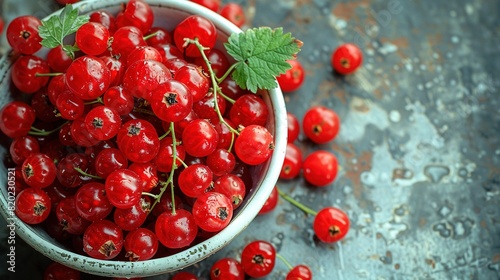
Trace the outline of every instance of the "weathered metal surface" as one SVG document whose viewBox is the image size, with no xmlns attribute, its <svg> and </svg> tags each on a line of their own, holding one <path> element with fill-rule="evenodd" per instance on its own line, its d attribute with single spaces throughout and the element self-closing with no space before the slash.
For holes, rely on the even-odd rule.
<svg viewBox="0 0 500 280">
<path fill-rule="evenodd" d="M 255 239 L 265 239 L 274 243 L 279 251 L 293 264 L 305 263 L 311 267 L 315 279 L 500 279 L 500 122 L 499 101 L 500 43 L 500 2 L 493 0 L 449 1 L 355 0 L 350 1 L 308 0 L 284 0 L 276 1 L 250 0 L 238 2 L 244 5 L 251 26 L 281 26 L 305 43 L 299 58 L 307 72 L 305 84 L 297 91 L 286 95 L 287 109 L 301 118 L 310 105 L 325 104 L 337 111 L 342 120 L 341 133 L 332 143 L 316 147 L 302 138 L 297 143 L 307 153 L 316 149 L 329 149 L 337 155 L 342 168 L 335 183 L 319 190 L 306 185 L 302 179 L 278 183 L 281 189 L 315 209 L 331 205 L 344 209 L 350 215 L 352 227 L 347 237 L 338 244 L 328 245 L 317 242 L 311 229 L 312 219 L 283 200 L 271 214 L 258 217 L 232 244 L 207 260 L 189 269 L 207 280 L 211 264 L 224 255 L 238 257 L 244 244 Z M 333 74 L 330 63 L 332 49 L 344 42 L 354 42 L 363 49 L 365 60 L 361 69 L 355 75 L 343 77 Z M 26 273 L 41 273 L 48 262 L 31 249 L 18 244 L 19 278 Z M 287 269 L 279 260 L 273 273 L 268 279 L 283 279 Z M 3 229 L 0 249 L 5 250 L 5 234 Z M 10 7 L 8 1 L 4 0 L 3 7 Z M 3 252 L 0 259 L 4 264 L 5 256 Z M 9 10 L 2 10 L 2 14 L 9 14 Z"/>
</svg>

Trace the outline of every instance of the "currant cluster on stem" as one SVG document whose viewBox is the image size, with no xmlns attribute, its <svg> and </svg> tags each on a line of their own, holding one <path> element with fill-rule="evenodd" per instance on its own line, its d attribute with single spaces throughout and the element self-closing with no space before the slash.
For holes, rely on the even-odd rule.
<svg viewBox="0 0 500 280">
<path fill-rule="evenodd" d="M 229 51 L 216 48 L 217 30 L 211 21 L 199 15 L 192 15 L 179 22 L 172 31 L 154 24 L 154 12 L 147 3 L 140 0 L 130 0 L 116 15 L 103 10 L 81 15 L 69 4 L 60 13 L 42 22 L 34 16 L 22 16 L 12 20 L 7 29 L 7 39 L 17 57 L 13 64 L 11 78 L 15 88 L 14 99 L 0 109 L 0 130 L 11 139 L 10 160 L 16 171 L 16 214 L 25 223 L 42 225 L 55 239 L 97 259 L 120 259 L 138 261 L 166 255 L 204 240 L 225 228 L 253 185 L 250 169 L 269 160 L 274 148 L 274 137 L 267 128 L 269 109 L 262 97 L 265 91 L 251 92 L 241 81 L 248 82 L 252 89 L 273 80 L 275 76 L 255 81 L 241 75 L 241 69 L 254 66 L 243 61 L 236 65 L 229 65 Z M 279 54 L 276 73 L 282 73 L 287 67 L 286 61 L 300 49 L 299 43 L 288 34 L 267 29 L 250 31 L 282 38 L 284 50 L 268 50 Z M 234 53 L 240 47 L 233 38 L 227 45 Z M 49 49 L 46 57 L 37 56 L 42 46 Z M 74 41 L 69 45 L 66 36 L 74 34 Z"/>
</svg>

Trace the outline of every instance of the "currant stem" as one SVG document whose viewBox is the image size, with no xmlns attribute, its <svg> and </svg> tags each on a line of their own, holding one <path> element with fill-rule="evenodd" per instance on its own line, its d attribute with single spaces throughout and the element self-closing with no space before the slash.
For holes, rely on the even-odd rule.
<svg viewBox="0 0 500 280">
<path fill-rule="evenodd" d="M 99 103 L 104 104 L 102 99 L 103 98 L 99 97 L 95 100 L 84 103 L 84 105 L 90 105 Z"/>
<path fill-rule="evenodd" d="M 142 196 L 143 195 L 149 196 L 155 199 L 157 199 L 158 195 L 156 195 L 146 192 L 142 192 Z"/>
<path fill-rule="evenodd" d="M 160 32 L 158 31 L 153 33 L 152 33 L 145 36 L 143 36 L 143 38 L 145 41 L 155 36 Z"/>
<path fill-rule="evenodd" d="M 103 178 L 100 177 L 95 175 L 90 174 L 84 171 L 80 168 L 78 167 L 74 167 L 74 169 L 78 172 L 83 175 L 91 178 L 98 179 L 102 180 Z"/>
<path fill-rule="evenodd" d="M 47 136 L 51 134 L 59 131 L 67 122 L 64 123 L 58 127 L 52 130 L 48 131 L 42 130 L 44 129 L 39 129 L 35 127 L 31 127 L 31 129 L 28 133 L 29 135 L 40 136 Z"/>
<path fill-rule="evenodd" d="M 168 130 L 168 131 L 164 133 L 164 134 L 159 137 L 159 139 L 160 141 L 166 137 L 170 134 L 170 130 Z"/>
<path fill-rule="evenodd" d="M 218 78 L 217 77 L 217 82 L 220 83 L 226 79 L 234 69 L 237 65 L 236 63 L 234 64 L 232 64 L 224 74 L 222 77 Z"/>
<path fill-rule="evenodd" d="M 186 38 L 185 40 L 186 44 L 193 44 L 197 47 L 200 52 L 203 59 L 207 67 L 208 71 L 210 75 L 211 81 L 213 87 L 214 103 L 214 108 L 218 116 L 220 122 L 224 124 L 229 128 L 231 132 L 236 134 L 239 135 L 239 132 L 230 126 L 224 119 L 220 111 L 218 104 L 217 96 L 221 91 L 219 86 L 217 80 L 216 76 L 211 66 L 211 64 L 209 60 L 205 54 L 204 51 L 206 48 L 202 46 L 199 42 L 197 38 L 193 39 L 190 39 Z"/>
<path fill-rule="evenodd" d="M 57 72 L 55 73 L 35 73 L 35 76 L 38 77 L 53 77 L 58 76 L 63 74 L 64 73 Z"/>
<path fill-rule="evenodd" d="M 277 253 L 276 252 L 276 257 L 280 259 L 290 270 L 294 268 L 293 267 L 281 254 Z"/>
<path fill-rule="evenodd" d="M 277 187 L 278 192 L 281 197 L 289 202 L 307 214 L 310 214 L 314 216 L 317 215 L 317 212 L 308 207 L 301 203 L 296 200 L 282 191 Z"/>
</svg>

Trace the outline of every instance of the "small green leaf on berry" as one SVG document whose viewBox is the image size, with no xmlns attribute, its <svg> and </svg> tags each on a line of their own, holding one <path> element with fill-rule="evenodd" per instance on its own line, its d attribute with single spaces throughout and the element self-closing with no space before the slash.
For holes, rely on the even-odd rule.
<svg viewBox="0 0 500 280">
<path fill-rule="evenodd" d="M 54 48 L 61 45 L 66 52 L 71 55 L 74 50 L 75 52 L 75 47 L 68 46 L 64 46 L 64 38 L 67 36 L 76 32 L 78 28 L 89 21 L 89 15 L 79 15 L 79 10 L 68 3 L 59 15 L 54 15 L 46 20 L 42 21 L 42 24 L 39 28 L 39 34 L 42 39 L 41 44 L 45 47 L 50 48 Z"/>
<path fill-rule="evenodd" d="M 225 45 L 227 52 L 237 61 L 232 76 L 235 81 L 241 88 L 250 90 L 255 93 L 259 89 L 271 89 L 277 86 L 275 79 L 279 75 L 284 73 L 291 67 L 287 60 L 293 59 L 300 50 L 302 42 L 292 37 L 290 33 L 284 33 L 282 28 L 272 29 L 268 27 L 260 27 L 246 30 L 245 32 L 232 34 Z"/>
</svg>

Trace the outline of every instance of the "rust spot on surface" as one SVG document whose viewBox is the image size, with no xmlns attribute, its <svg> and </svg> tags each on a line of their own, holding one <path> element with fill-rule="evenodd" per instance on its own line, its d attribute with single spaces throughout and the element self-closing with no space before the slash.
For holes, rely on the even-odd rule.
<svg viewBox="0 0 500 280">
<path fill-rule="evenodd" d="M 361 7 L 366 9 L 369 5 L 370 1 L 368 0 L 361 0 L 359 1 L 355 1 L 343 3 L 339 3 L 333 8 L 332 12 L 335 17 L 347 20 L 356 17 L 356 10 Z"/>
<path fill-rule="evenodd" d="M 424 218 L 422 217 L 419 219 L 418 226 L 422 228 L 423 227 L 427 224 L 427 220 Z"/>
<path fill-rule="evenodd" d="M 434 269 L 436 265 L 435 261 L 432 259 L 426 259 L 425 262 L 427 264 L 433 268 Z"/>
<path fill-rule="evenodd" d="M 499 263 L 500 261 L 500 254 L 496 254 L 492 256 L 492 263 Z"/>
</svg>

